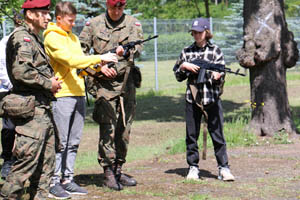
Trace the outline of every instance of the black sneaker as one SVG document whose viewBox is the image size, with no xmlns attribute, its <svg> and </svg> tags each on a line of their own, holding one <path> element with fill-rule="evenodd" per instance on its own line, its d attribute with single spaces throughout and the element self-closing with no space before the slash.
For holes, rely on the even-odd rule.
<svg viewBox="0 0 300 200">
<path fill-rule="evenodd" d="M 70 194 L 66 192 L 60 183 L 55 184 L 54 186 L 50 187 L 49 193 L 48 197 L 50 198 L 59 199 L 69 199 L 71 198 Z"/>
<path fill-rule="evenodd" d="M 62 184 L 63 189 L 68 193 L 71 194 L 84 195 L 88 194 L 88 191 L 86 189 L 82 188 L 75 183 L 76 182 L 72 181 L 71 182 L 64 184 Z"/>
<path fill-rule="evenodd" d="M 5 180 L 9 173 L 13 164 L 14 164 L 15 160 L 13 159 L 11 160 L 4 161 L 1 169 L 1 178 Z"/>
</svg>

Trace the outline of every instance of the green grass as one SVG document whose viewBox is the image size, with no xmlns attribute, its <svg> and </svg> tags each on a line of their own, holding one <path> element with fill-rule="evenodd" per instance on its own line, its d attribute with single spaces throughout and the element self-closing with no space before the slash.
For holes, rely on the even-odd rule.
<svg viewBox="0 0 300 200">
<path fill-rule="evenodd" d="M 236 104 L 235 101 L 241 103 L 237 109 L 233 109 L 227 112 L 226 107 L 224 115 L 225 120 L 224 127 L 224 132 L 226 139 L 228 147 L 258 145 L 257 137 L 246 129 L 247 125 L 251 118 L 251 111 L 250 104 L 244 102 L 250 99 L 247 98 L 243 99 L 236 98 L 234 93 L 231 92 L 229 98 L 223 98 L 224 101 L 230 100 L 230 104 Z M 144 76 L 154 75 L 149 81 L 143 82 L 143 89 L 138 91 L 138 98 L 150 98 L 156 96 L 172 96 L 179 97 L 184 95 L 186 86 L 185 82 L 179 83 L 176 81 L 172 70 L 175 61 L 164 61 L 158 63 L 158 80 L 159 90 L 155 92 L 154 68 L 153 62 L 142 62 L 138 64 L 143 65 L 142 72 Z M 234 71 L 240 67 L 240 72 L 248 74 L 246 77 L 238 76 L 231 74 L 226 74 L 225 93 L 227 88 L 242 86 L 250 87 L 248 72 L 235 63 L 229 66 L 227 66 Z M 173 154 L 185 152 L 185 137 L 177 140 L 169 150 L 168 153 Z M 287 80 L 290 83 L 300 80 L 300 72 L 296 71 L 287 71 Z M 289 143 L 288 136 L 281 134 L 277 134 L 274 138 L 273 143 L 278 144 Z M 300 128 L 300 120 L 295 120 L 296 126 Z M 199 140 L 200 149 L 202 145 L 202 138 L 200 135 Z M 211 148 L 212 144 L 210 139 L 208 139 L 208 147 Z M 148 89 L 148 93 L 144 91 Z"/>
<path fill-rule="evenodd" d="M 237 122 L 239 123 L 235 124 L 233 123 L 229 124 L 224 123 L 224 132 L 226 140 L 226 142 L 228 147 L 243 146 L 251 146 L 256 145 L 258 144 L 256 135 L 244 131 L 244 126 L 248 125 L 246 124 Z M 168 152 L 170 154 L 184 153 L 186 150 L 185 138 L 181 138 L 183 139 L 178 140 L 178 142 L 173 145 Z M 203 145 L 202 133 L 201 133 L 198 140 L 199 149 L 202 149 Z M 207 142 L 207 146 L 208 148 L 212 148 L 213 147 L 211 139 L 209 135 L 208 134 Z"/>
<path fill-rule="evenodd" d="M 82 169 L 86 169 L 92 167 L 97 166 L 98 163 L 96 157 L 97 159 L 97 152 L 92 151 L 90 152 L 81 152 L 79 151 L 76 158 L 75 170 Z"/>
<path fill-rule="evenodd" d="M 177 82 L 172 70 L 176 60 L 169 60 L 167 61 L 162 61 L 158 63 L 158 91 L 155 90 L 154 62 L 138 62 L 137 65 L 140 66 L 143 77 L 142 87 L 137 90 L 137 109 L 136 118 L 133 126 L 137 128 L 152 125 L 156 127 L 158 122 L 164 122 L 164 123 L 177 121 L 181 125 L 173 128 L 168 128 L 154 131 L 153 134 L 161 132 L 170 136 L 163 139 L 158 143 L 147 145 L 138 145 L 130 143 L 127 161 L 130 162 L 135 160 L 148 159 L 165 153 L 172 154 L 182 153 L 186 151 L 185 140 L 184 105 L 184 96 L 186 88 L 186 82 Z M 262 145 L 264 144 L 259 142 L 257 136 L 248 131 L 247 126 L 251 118 L 251 111 L 250 104 L 244 102 L 250 99 L 249 95 L 249 74 L 245 77 L 227 74 L 224 89 L 224 93 L 222 97 L 224 110 L 224 133 L 228 147 Z M 77 168 L 87 168 L 97 164 L 96 159 L 97 155 L 96 151 L 92 152 L 83 152 L 79 151 L 77 162 L 76 164 Z M 300 76 L 300 72 L 291 69 L 287 74 L 287 78 L 288 84 L 299 84 Z M 284 133 L 278 133 L 273 140 L 268 142 L 278 144 L 289 144 L 289 139 Z M 85 132 L 89 132 L 93 131 L 98 133 L 98 127 L 90 118 L 85 126 Z M 240 73 L 245 71 L 238 64 L 233 64 L 228 67 L 234 71 L 239 68 L 241 68 Z M 296 106 L 293 110 L 293 115 L 297 117 L 300 113 L 300 109 Z M 298 128 L 300 127 L 300 119 L 296 117 L 295 123 Z M 202 145 L 202 132 L 198 142 L 201 150 Z M 208 136 L 208 148 L 212 148 L 210 136 Z M 289 100 L 298 104 L 299 101 Z M 92 115 L 88 114 L 87 118 Z M 95 145 L 98 143 L 95 140 Z"/>
<path fill-rule="evenodd" d="M 134 188 L 125 188 L 125 189 L 120 192 L 122 193 L 132 195 L 138 195 L 142 194 L 143 195 L 147 195 L 149 198 L 154 197 L 169 197 L 173 195 L 167 192 L 165 193 L 161 192 L 147 191 L 145 192 L 144 190 L 143 192 L 139 191 Z"/>
<path fill-rule="evenodd" d="M 190 195 L 189 198 L 191 200 L 216 200 L 216 198 L 212 198 L 210 195 L 196 194 L 192 194 L 194 195 Z"/>
<path fill-rule="evenodd" d="M 300 79 L 300 72 L 298 71 L 290 70 L 292 71 L 288 71 L 287 74 L 287 80 L 290 81 L 299 81 Z"/>
<path fill-rule="evenodd" d="M 165 150 L 165 144 L 159 144 L 161 145 L 149 146 L 142 146 L 132 147 L 132 146 L 129 148 L 128 155 L 126 159 L 129 162 L 136 160 L 146 160 L 152 157 L 157 155 L 161 155 Z"/>
<path fill-rule="evenodd" d="M 273 138 L 274 143 L 277 144 L 291 144 L 292 142 L 289 138 L 288 133 L 287 133 L 284 131 L 280 131 L 276 133 L 275 134 Z"/>
</svg>

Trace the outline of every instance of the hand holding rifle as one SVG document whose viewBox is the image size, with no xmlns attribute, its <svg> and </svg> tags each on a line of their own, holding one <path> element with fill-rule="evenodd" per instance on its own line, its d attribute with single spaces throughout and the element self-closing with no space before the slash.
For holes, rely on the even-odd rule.
<svg viewBox="0 0 300 200">
<path fill-rule="evenodd" d="M 102 65 L 101 68 L 101 73 L 107 77 L 110 78 L 115 78 L 117 74 L 116 70 L 115 69 L 110 67 L 106 64 L 104 65 Z"/>
<path fill-rule="evenodd" d="M 113 68 L 108 67 L 107 63 L 117 63 L 118 61 L 117 57 L 115 53 L 108 52 L 108 53 L 100 55 L 101 61 L 102 61 L 100 65 L 101 66 L 100 71 L 102 73 L 107 77 L 110 78 L 114 78 L 117 74 L 116 70 Z"/>
<path fill-rule="evenodd" d="M 101 61 L 105 64 L 109 62 L 112 62 L 117 63 L 118 61 L 118 60 L 115 53 L 108 52 L 108 53 L 100 55 Z"/>
<path fill-rule="evenodd" d="M 182 63 L 180 67 L 181 69 L 181 70 L 185 71 L 186 70 L 191 72 L 195 74 L 198 74 L 199 72 L 200 66 L 198 66 L 194 64 L 187 62 L 183 62 L 185 63 Z"/>
<path fill-rule="evenodd" d="M 218 72 L 213 71 L 212 74 L 214 80 L 219 80 L 221 78 L 222 74 Z"/>
<path fill-rule="evenodd" d="M 77 70 L 77 74 L 81 74 L 82 70 L 83 71 L 88 75 L 99 78 L 103 77 L 103 74 L 109 78 L 113 78 L 115 77 L 117 72 L 113 68 L 115 61 L 115 59 L 114 59 L 110 61 L 106 60 L 105 61 L 104 63 L 101 63 L 101 65 L 95 65 L 94 68 L 97 73 L 93 72 L 93 71 L 89 70 L 89 68 Z M 130 54 L 130 50 L 135 48 L 136 45 L 140 45 L 144 43 L 145 42 L 149 41 L 158 37 L 158 35 L 156 35 L 152 37 L 150 35 L 147 39 L 143 40 L 139 40 L 132 42 L 130 42 L 124 45 L 120 45 L 117 47 L 109 50 L 105 52 L 106 53 L 101 55 L 103 56 L 106 55 L 108 53 L 110 53 L 114 55 L 117 55 L 123 58 L 118 61 L 121 61 L 126 60 Z M 98 70 L 97 70 L 99 66 L 101 66 L 101 70 Z M 101 72 L 100 71 L 102 72 L 102 74 L 97 72 Z M 109 57 L 105 57 L 103 58 L 107 58 Z"/>
</svg>

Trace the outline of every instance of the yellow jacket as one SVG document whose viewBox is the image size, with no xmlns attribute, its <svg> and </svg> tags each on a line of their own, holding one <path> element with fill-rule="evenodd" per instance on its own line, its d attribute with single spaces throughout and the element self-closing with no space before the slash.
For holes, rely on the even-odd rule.
<svg viewBox="0 0 300 200">
<path fill-rule="evenodd" d="M 81 48 L 80 42 L 77 36 L 71 32 L 67 32 L 62 29 L 52 22 L 50 22 L 47 28 L 43 34 L 45 39 L 44 42 L 46 52 L 50 59 L 51 67 L 52 65 L 56 77 L 63 81 L 61 87 L 62 85 L 62 89 L 56 94 L 56 97 L 77 96 L 85 96 L 85 91 L 84 80 L 82 76 L 78 76 L 76 72 L 78 68 L 81 69 L 92 66 L 96 64 L 101 62 L 100 55 L 95 55 L 85 56 Z"/>
</svg>

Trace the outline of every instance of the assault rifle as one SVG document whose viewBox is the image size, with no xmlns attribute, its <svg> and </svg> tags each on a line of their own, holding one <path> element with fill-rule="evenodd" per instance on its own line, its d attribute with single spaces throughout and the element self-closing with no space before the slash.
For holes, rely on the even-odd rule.
<svg viewBox="0 0 300 200">
<path fill-rule="evenodd" d="M 125 59 L 128 58 L 129 54 L 128 51 L 134 48 L 135 48 L 136 45 L 139 45 L 145 42 L 149 41 L 153 39 L 158 38 L 159 35 L 154 35 L 153 37 L 149 36 L 147 39 L 143 40 L 139 40 L 130 42 L 124 45 L 122 45 L 123 49 L 124 49 L 123 56 Z M 101 54 L 109 53 L 107 52 L 116 53 L 116 51 L 117 47 L 114 48 L 109 50 Z"/>
<path fill-rule="evenodd" d="M 226 68 L 225 65 L 219 64 L 217 64 L 211 63 L 202 59 L 196 59 L 190 62 L 190 63 L 194 64 L 200 67 L 197 79 L 197 84 L 201 83 L 205 83 L 207 81 L 205 75 L 206 70 L 209 70 L 219 72 L 231 73 L 236 75 L 245 76 L 245 74 L 239 73 L 240 68 L 235 71 L 233 71 L 229 68 Z"/>
<path fill-rule="evenodd" d="M 159 35 L 154 35 L 153 37 L 149 36 L 147 39 L 143 40 L 139 40 L 127 43 L 128 44 L 122 45 L 122 46 L 124 50 L 123 55 L 124 58 L 118 61 L 121 61 L 126 60 L 129 56 L 129 50 L 133 49 L 137 45 L 139 45 L 145 42 L 149 41 L 153 39 L 158 38 Z M 77 70 L 77 74 L 79 75 L 82 71 L 85 71 L 88 75 L 95 76 L 101 75 L 100 74 L 93 70 L 88 68 L 84 68 L 86 69 Z M 109 50 L 102 53 L 103 54 L 110 52 L 112 53 L 116 53 L 116 51 L 117 47 L 114 48 Z M 114 64 L 115 63 L 111 62 L 107 64 L 109 68 L 113 66 Z M 94 69 L 96 69 L 100 66 L 98 64 L 94 66 Z"/>
</svg>

